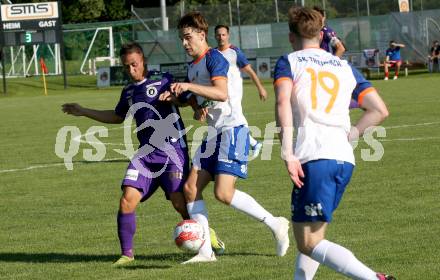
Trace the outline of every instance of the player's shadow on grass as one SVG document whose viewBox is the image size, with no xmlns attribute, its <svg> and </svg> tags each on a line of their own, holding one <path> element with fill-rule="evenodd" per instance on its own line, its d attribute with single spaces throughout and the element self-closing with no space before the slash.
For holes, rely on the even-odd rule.
<svg viewBox="0 0 440 280">
<path fill-rule="evenodd" d="M 13 262 L 36 263 L 64 263 L 87 262 L 106 262 L 110 264 L 116 260 L 120 255 L 101 255 L 79 254 L 57 253 L 0 253 L 0 262 Z M 187 258 L 185 255 L 180 253 L 172 253 L 168 254 L 142 255 L 136 255 L 136 260 L 143 261 L 173 261 L 179 263 Z M 148 265 L 141 265 L 145 268 L 151 267 Z M 165 267 L 156 267 L 159 268 L 167 268 Z M 150 266 L 154 268 L 154 265 Z"/>
<path fill-rule="evenodd" d="M 144 269 L 148 270 L 157 269 L 168 269 L 173 267 L 169 265 L 126 265 L 128 266 L 121 267 L 118 269 L 135 270 Z"/>
<path fill-rule="evenodd" d="M 250 252 L 225 252 L 223 256 L 229 256 L 233 257 L 238 256 L 247 256 L 264 257 L 273 257 L 277 255 L 273 254 L 265 254 Z"/>
</svg>

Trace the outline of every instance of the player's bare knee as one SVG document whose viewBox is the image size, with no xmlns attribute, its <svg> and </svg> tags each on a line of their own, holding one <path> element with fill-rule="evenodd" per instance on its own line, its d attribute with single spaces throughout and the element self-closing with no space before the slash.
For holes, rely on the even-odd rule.
<svg viewBox="0 0 440 280">
<path fill-rule="evenodd" d="M 197 192 L 197 187 L 198 186 L 187 183 L 185 183 L 183 189 L 184 195 L 186 200 L 189 201 L 193 201 L 196 196 Z"/>
<path fill-rule="evenodd" d="M 130 199 L 123 195 L 120 200 L 120 204 L 119 209 L 122 213 L 130 213 L 134 212 L 137 205 L 137 203 L 131 199 Z"/>
<path fill-rule="evenodd" d="M 297 246 L 298 249 L 301 253 L 306 255 L 309 256 L 311 255 L 314 248 L 315 247 L 311 245 L 313 244 L 307 243 L 298 243 Z"/>
<path fill-rule="evenodd" d="M 230 205 L 232 200 L 232 195 L 230 192 L 223 190 L 219 188 L 215 188 L 214 193 L 216 199 L 221 202 L 227 205 Z"/>
</svg>

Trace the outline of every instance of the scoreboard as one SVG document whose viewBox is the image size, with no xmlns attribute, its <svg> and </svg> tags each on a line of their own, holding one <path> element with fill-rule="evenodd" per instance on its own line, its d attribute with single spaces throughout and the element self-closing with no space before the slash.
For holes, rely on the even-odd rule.
<svg viewBox="0 0 440 280">
<path fill-rule="evenodd" d="M 58 73 L 58 65 L 62 64 L 64 80 L 64 88 L 67 88 L 67 84 L 64 54 L 64 48 L 62 34 L 61 5 L 57 2 L 22 3 L 18 4 L 0 4 L 0 56 L 2 64 L 3 84 L 3 90 L 6 94 L 6 84 L 5 59 L 3 53 L 3 48 L 7 46 L 20 46 L 46 44 L 55 44 L 55 61 L 56 69 L 55 73 Z M 37 48 L 34 47 L 35 69 L 36 74 L 38 74 L 37 63 Z M 59 48 L 59 52 L 56 51 Z"/>
<path fill-rule="evenodd" d="M 58 5 L 58 2 L 42 2 L 38 3 L 6 4 L 1 5 L 1 20 L 0 29 L 2 36 L 0 36 L 1 44 L 4 46 L 10 46 L 31 45 L 45 43 L 60 43 L 61 39 L 61 28 L 60 13 Z"/>
</svg>

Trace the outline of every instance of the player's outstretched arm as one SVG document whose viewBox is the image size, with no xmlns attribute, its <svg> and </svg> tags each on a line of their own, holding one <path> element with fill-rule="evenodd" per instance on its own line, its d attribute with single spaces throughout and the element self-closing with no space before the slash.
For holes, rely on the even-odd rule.
<svg viewBox="0 0 440 280">
<path fill-rule="evenodd" d="M 302 188 L 303 183 L 300 177 L 304 177 L 304 173 L 302 169 L 301 164 L 298 159 L 294 156 L 293 145 L 293 119 L 291 101 L 291 97 L 293 88 L 293 84 L 291 80 L 280 80 L 275 83 L 276 103 L 276 119 L 277 125 L 280 129 L 279 135 L 281 143 L 282 157 L 285 163 L 289 175 L 292 181 L 297 187 Z"/>
<path fill-rule="evenodd" d="M 375 89 L 364 96 L 360 108 L 364 109 L 364 113 L 355 125 L 351 130 L 349 136 L 349 140 L 355 140 L 364 133 L 365 130 L 370 127 L 379 125 L 381 123 L 388 117 L 389 113 L 387 108 L 381 97 L 379 95 Z"/>
<path fill-rule="evenodd" d="M 254 70 L 252 68 L 250 64 L 249 64 L 242 68 L 241 67 L 241 71 L 245 72 L 251 79 L 254 83 L 256 86 L 259 93 L 260 99 L 260 100 L 265 101 L 266 101 L 267 97 L 267 92 Z"/>
<path fill-rule="evenodd" d="M 62 105 L 62 111 L 65 113 L 76 116 L 84 116 L 97 121 L 105 123 L 118 124 L 123 122 L 124 120 L 123 118 L 116 114 L 114 110 L 96 110 L 83 107 L 76 103 L 67 103 Z"/>
<path fill-rule="evenodd" d="M 405 45 L 400 43 L 392 43 L 393 46 L 403 48 L 405 47 Z"/>
<path fill-rule="evenodd" d="M 227 79 L 222 78 L 211 81 L 212 85 L 210 86 L 201 85 L 193 83 L 175 83 L 171 84 L 171 92 L 175 93 L 178 96 L 187 91 L 191 91 L 192 93 L 205 98 L 215 101 L 219 101 L 223 102 L 228 99 L 228 94 Z"/>
</svg>

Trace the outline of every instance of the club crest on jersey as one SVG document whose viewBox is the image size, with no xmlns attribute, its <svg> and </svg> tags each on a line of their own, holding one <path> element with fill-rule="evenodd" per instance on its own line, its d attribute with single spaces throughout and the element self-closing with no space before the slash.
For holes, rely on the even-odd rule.
<svg viewBox="0 0 440 280">
<path fill-rule="evenodd" d="M 155 97 L 156 95 L 157 97 L 158 92 L 157 88 L 153 86 L 150 86 L 146 88 L 146 95 L 151 98 Z"/>
</svg>

